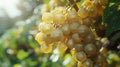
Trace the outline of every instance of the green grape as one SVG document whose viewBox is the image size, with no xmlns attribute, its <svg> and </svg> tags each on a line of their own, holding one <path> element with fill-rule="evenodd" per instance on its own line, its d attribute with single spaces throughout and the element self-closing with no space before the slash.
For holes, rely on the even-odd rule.
<svg viewBox="0 0 120 67">
<path fill-rule="evenodd" d="M 91 18 L 86 18 L 82 20 L 84 26 L 85 25 L 88 27 L 90 27 L 92 23 L 92 22 Z"/>
<path fill-rule="evenodd" d="M 50 34 L 51 32 L 54 28 L 52 24 L 42 23 L 41 24 L 40 22 L 39 27 L 40 32 L 47 34 Z"/>
<path fill-rule="evenodd" d="M 81 51 L 76 53 L 75 52 L 76 59 L 81 62 L 84 62 L 87 58 L 87 54 L 86 56 L 85 52 Z"/>
<path fill-rule="evenodd" d="M 66 7 L 58 6 L 60 7 L 55 7 L 55 9 L 51 11 L 52 14 L 61 13 L 65 14 L 66 12 Z"/>
<path fill-rule="evenodd" d="M 78 32 L 80 36 L 81 37 L 85 37 L 90 33 L 89 28 L 85 25 L 80 25 L 78 28 Z"/>
<path fill-rule="evenodd" d="M 84 47 L 82 43 L 78 43 L 80 44 L 76 44 L 75 47 L 75 51 L 78 52 L 85 50 L 84 49 Z"/>
<path fill-rule="evenodd" d="M 72 39 L 73 39 L 75 43 L 77 43 L 81 41 L 81 39 L 78 33 L 74 33 L 73 35 L 72 33 Z"/>
<path fill-rule="evenodd" d="M 96 60 L 96 64 L 97 62 L 100 66 L 101 64 L 101 67 L 102 67 L 105 62 L 106 65 L 106 62 L 105 57 L 101 54 L 99 54 L 96 59 L 95 62 Z"/>
<path fill-rule="evenodd" d="M 57 43 L 57 46 L 58 50 L 62 52 L 62 53 L 66 52 L 67 48 L 69 50 L 73 50 L 73 52 L 72 54 L 74 58 L 78 63 L 78 67 L 108 67 L 107 63 L 104 56 L 100 54 L 99 50 L 101 49 L 102 45 L 101 41 L 95 39 L 97 39 L 97 38 L 92 30 L 92 26 L 91 25 L 98 20 L 98 17 L 96 16 L 102 16 L 102 13 L 105 6 L 104 5 L 106 4 L 107 0 L 85 0 L 81 5 L 81 6 L 77 12 L 76 11 L 71 9 L 72 10 L 66 9 L 67 8 L 63 6 L 64 1 L 64 0 L 61 1 L 57 0 L 50 0 L 50 2 L 48 4 L 49 9 L 48 11 L 50 12 L 44 12 L 42 15 L 42 20 L 43 22 L 39 24 L 39 29 L 40 33 L 37 34 L 35 38 L 41 46 L 40 48 L 42 48 L 39 50 L 45 53 L 49 53 L 52 52 L 54 42 L 55 43 Z M 60 6 L 61 4 L 62 6 Z M 49 11 L 50 10 L 52 11 Z"/>
<path fill-rule="evenodd" d="M 46 39 L 47 39 L 47 35 L 41 32 L 39 34 L 38 32 L 36 36 L 35 37 L 35 38 L 38 42 L 40 44 L 44 44 Z"/>
<path fill-rule="evenodd" d="M 67 49 L 67 47 L 65 43 L 63 42 L 59 42 L 57 46 L 57 47 L 59 50 L 60 51 L 65 52 Z"/>
<path fill-rule="evenodd" d="M 78 32 L 78 27 L 81 25 L 77 22 L 74 22 L 70 24 L 70 30 L 73 34 L 74 33 Z"/>
<path fill-rule="evenodd" d="M 41 51 L 44 53 L 48 53 L 52 52 L 53 47 L 52 44 L 47 44 L 49 45 L 44 44 L 40 46 Z"/>
<path fill-rule="evenodd" d="M 99 3 L 99 0 L 94 0 L 92 1 L 93 5 L 97 6 L 101 5 Z"/>
<path fill-rule="evenodd" d="M 69 23 L 74 22 L 76 22 L 80 19 L 77 13 L 77 12 L 70 10 L 68 11 L 67 12 L 67 20 Z"/>
<path fill-rule="evenodd" d="M 88 17 L 89 13 L 88 12 L 85 8 L 81 7 L 80 9 L 79 7 L 78 14 L 81 18 L 84 18 Z"/>
<path fill-rule="evenodd" d="M 45 12 L 47 13 L 43 13 L 42 17 L 42 21 L 46 23 L 52 23 L 53 21 L 53 15 L 51 13 Z"/>
<path fill-rule="evenodd" d="M 55 13 L 53 16 L 53 22 L 59 24 L 64 24 L 66 22 L 66 18 L 64 14 L 62 13 Z"/>
<path fill-rule="evenodd" d="M 91 32 L 84 38 L 83 42 L 84 40 L 84 43 L 93 43 L 95 41 L 95 37 L 93 33 Z"/>
<path fill-rule="evenodd" d="M 88 59 L 83 62 L 83 67 L 93 67 L 93 61 L 90 59 Z"/>
<path fill-rule="evenodd" d="M 86 0 L 82 3 L 82 7 L 86 8 L 91 5 L 92 5 L 92 1 L 90 0 Z"/>
<path fill-rule="evenodd" d="M 96 64 L 95 62 L 94 67 L 101 67 L 101 65 L 97 63 Z"/>
<path fill-rule="evenodd" d="M 66 34 L 66 36 L 70 34 L 70 31 L 69 24 L 64 24 L 61 28 L 62 31 L 65 36 Z"/>
<path fill-rule="evenodd" d="M 96 6 L 92 5 L 91 5 L 87 7 L 87 11 L 89 12 L 89 17 L 96 17 L 97 15 L 97 10 Z"/>
<path fill-rule="evenodd" d="M 63 37 L 63 32 L 62 31 L 58 29 L 53 29 L 55 30 L 51 31 L 50 36 L 52 40 L 56 42 L 57 41 L 58 41 L 62 40 L 64 36 Z"/>
<path fill-rule="evenodd" d="M 108 0 L 99 0 L 99 2 L 102 6 L 103 5 L 107 4 Z"/>
<path fill-rule="evenodd" d="M 77 66 L 78 67 L 83 67 L 83 62 L 82 64 L 79 60 Z"/>
<path fill-rule="evenodd" d="M 93 44 L 87 44 L 84 49 L 85 52 L 87 53 L 88 57 L 94 57 L 96 55 L 97 51 L 96 46 Z"/>
<path fill-rule="evenodd" d="M 98 39 L 97 41 L 96 39 L 95 44 L 98 50 L 100 50 L 102 46 L 102 41 L 101 43 Z"/>
<path fill-rule="evenodd" d="M 73 49 L 74 48 L 74 44 L 75 44 L 73 40 L 74 39 L 69 39 L 67 43 L 68 44 L 66 44 L 69 49 Z"/>
<path fill-rule="evenodd" d="M 47 36 L 45 40 L 44 39 L 45 43 L 46 44 L 50 44 L 54 42 L 52 38 L 48 35 Z"/>
</svg>

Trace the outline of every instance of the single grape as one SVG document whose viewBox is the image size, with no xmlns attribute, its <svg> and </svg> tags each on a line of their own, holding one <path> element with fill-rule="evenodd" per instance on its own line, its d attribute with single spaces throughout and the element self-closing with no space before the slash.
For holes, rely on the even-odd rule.
<svg viewBox="0 0 120 67">
<path fill-rule="evenodd" d="M 75 44 L 73 40 L 74 39 L 69 39 L 67 43 L 68 44 L 66 44 L 69 49 L 73 49 Z"/>
<path fill-rule="evenodd" d="M 73 39 L 75 43 L 79 43 L 81 40 L 81 39 L 78 33 L 74 33 L 73 35 L 72 33 L 72 39 Z"/>
<path fill-rule="evenodd" d="M 55 30 L 51 31 L 50 36 L 52 40 L 56 42 L 57 41 L 58 41 L 62 40 L 64 36 L 63 37 L 63 32 L 62 31 L 58 29 L 53 29 Z"/>
<path fill-rule="evenodd" d="M 92 25 L 92 21 L 91 18 L 87 17 L 89 18 L 86 18 L 82 20 L 84 26 L 85 24 L 88 28 L 89 27 Z"/>
<path fill-rule="evenodd" d="M 102 66 L 105 61 L 106 61 L 104 56 L 101 54 L 99 54 L 96 59 L 95 61 Z"/>
<path fill-rule="evenodd" d="M 66 12 L 66 7 L 58 6 L 60 7 L 55 7 L 55 9 L 51 11 L 52 14 L 61 13 L 65 14 Z"/>
<path fill-rule="evenodd" d="M 58 50 L 59 48 L 60 53 L 61 51 L 64 52 L 67 50 L 67 47 L 65 43 L 63 42 L 59 42 L 57 46 Z"/>
<path fill-rule="evenodd" d="M 52 24 L 42 23 L 41 24 L 40 22 L 39 27 L 40 32 L 47 34 L 50 34 L 51 32 L 54 28 Z"/>
<path fill-rule="evenodd" d="M 107 4 L 108 0 L 99 0 L 99 2 L 102 6 L 103 5 Z"/>
<path fill-rule="evenodd" d="M 90 33 L 89 28 L 85 25 L 80 25 L 78 28 L 78 32 L 80 36 L 81 37 L 85 37 Z"/>
<path fill-rule="evenodd" d="M 101 67 L 101 65 L 97 63 L 96 64 L 95 62 L 94 67 Z"/>
<path fill-rule="evenodd" d="M 99 6 L 100 4 L 99 5 L 99 0 L 93 0 L 92 3 L 94 6 Z"/>
<path fill-rule="evenodd" d="M 49 45 L 44 44 L 40 46 L 41 51 L 44 53 L 48 53 L 52 52 L 53 47 L 50 43 Z"/>
<path fill-rule="evenodd" d="M 37 40 L 39 44 L 44 44 L 45 43 L 45 39 L 47 39 L 47 35 L 41 32 L 39 33 L 37 33 L 36 37 L 35 35 L 35 40 Z"/>
<path fill-rule="evenodd" d="M 75 51 L 78 52 L 85 50 L 84 49 L 84 47 L 82 43 L 78 43 L 80 44 L 76 44 L 75 47 Z"/>
<path fill-rule="evenodd" d="M 98 50 L 100 50 L 102 46 L 102 41 L 101 43 L 98 39 L 97 41 L 96 39 L 95 44 Z"/>
<path fill-rule="evenodd" d="M 78 62 L 77 67 L 83 67 L 83 63 L 79 61 Z"/>
<path fill-rule="evenodd" d="M 74 33 L 78 32 L 78 27 L 81 25 L 77 22 L 74 22 L 70 24 L 70 30 L 73 34 Z"/>
<path fill-rule="evenodd" d="M 82 7 L 86 8 L 91 5 L 92 5 L 92 1 L 90 0 L 86 0 L 82 3 Z"/>
<path fill-rule="evenodd" d="M 93 33 L 91 32 L 84 38 L 83 42 L 84 40 L 84 43 L 93 43 L 95 41 L 95 37 Z"/>
<path fill-rule="evenodd" d="M 64 14 L 62 13 L 55 13 L 53 16 L 53 22 L 59 24 L 64 24 L 66 22 L 66 18 Z"/>
<path fill-rule="evenodd" d="M 90 59 L 88 59 L 83 62 L 83 67 L 93 67 L 93 61 Z"/>
<path fill-rule="evenodd" d="M 88 17 L 89 13 L 88 12 L 85 8 L 81 7 L 80 9 L 79 7 L 78 14 L 81 18 L 84 18 Z"/>
<path fill-rule="evenodd" d="M 87 7 L 87 11 L 89 12 L 89 17 L 96 17 L 97 15 L 97 10 L 96 6 L 92 5 L 91 5 Z"/>
<path fill-rule="evenodd" d="M 75 52 L 76 59 L 81 62 L 84 62 L 87 58 L 87 54 L 86 56 L 85 52 L 81 51 L 76 53 Z"/>
<path fill-rule="evenodd" d="M 53 15 L 51 13 L 45 12 L 47 13 L 43 13 L 42 17 L 42 21 L 46 23 L 52 23 L 53 21 Z"/>
<path fill-rule="evenodd" d="M 45 40 L 44 39 L 45 43 L 46 44 L 50 44 L 54 42 L 52 38 L 48 35 L 47 36 Z"/>
<path fill-rule="evenodd" d="M 67 12 L 67 19 L 69 23 L 73 22 L 77 22 L 79 20 L 79 16 L 78 16 L 77 12 L 70 10 Z"/>
<path fill-rule="evenodd" d="M 65 36 L 69 35 L 70 33 L 70 29 L 69 24 L 64 24 L 61 28 L 62 31 Z"/>
<path fill-rule="evenodd" d="M 94 57 L 96 55 L 97 51 L 97 49 L 95 45 L 90 43 L 91 44 L 87 44 L 84 49 L 85 52 L 87 53 L 88 57 Z"/>
</svg>

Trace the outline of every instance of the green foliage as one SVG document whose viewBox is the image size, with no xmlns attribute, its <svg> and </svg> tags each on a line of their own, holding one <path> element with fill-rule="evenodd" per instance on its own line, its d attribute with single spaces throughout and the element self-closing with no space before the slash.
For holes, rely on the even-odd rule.
<svg viewBox="0 0 120 67">
<path fill-rule="evenodd" d="M 108 5 L 107 3 L 106 7 L 104 11 L 103 18 L 103 22 L 107 24 L 106 32 L 106 36 L 108 36 L 112 33 L 117 30 L 120 30 L 120 0 L 109 0 Z"/>
<path fill-rule="evenodd" d="M 17 54 L 17 58 L 21 60 L 22 60 L 29 56 L 29 53 L 23 50 L 19 50 Z"/>
<path fill-rule="evenodd" d="M 50 0 L 43 0 L 43 2 L 47 4 L 47 2 L 48 4 Z"/>
</svg>

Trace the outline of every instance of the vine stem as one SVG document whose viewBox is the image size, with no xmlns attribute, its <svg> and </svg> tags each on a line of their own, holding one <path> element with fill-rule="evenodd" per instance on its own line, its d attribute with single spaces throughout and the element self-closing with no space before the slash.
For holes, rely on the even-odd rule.
<svg viewBox="0 0 120 67">
<path fill-rule="evenodd" d="M 74 0 L 69 0 L 70 4 L 73 5 L 74 8 L 77 12 L 79 10 L 78 6 L 75 4 Z"/>
</svg>

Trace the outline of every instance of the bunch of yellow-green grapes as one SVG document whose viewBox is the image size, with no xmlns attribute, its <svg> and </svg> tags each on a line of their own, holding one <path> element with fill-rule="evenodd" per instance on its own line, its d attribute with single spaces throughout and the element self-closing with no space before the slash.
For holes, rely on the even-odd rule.
<svg viewBox="0 0 120 67">
<path fill-rule="evenodd" d="M 61 7 L 57 7 L 51 11 L 49 12 L 44 12 L 42 15 L 42 21 L 39 25 L 39 31 L 41 31 L 37 34 L 35 39 L 38 41 L 41 47 L 41 51 L 45 53 L 49 53 L 52 52 L 53 46 L 53 45 L 57 46 L 60 51 L 66 51 L 66 49 L 74 50 L 74 52 L 73 56 L 78 62 L 78 67 L 107 67 L 107 63 L 104 56 L 99 52 L 99 51 L 102 46 L 102 44 L 100 40 L 98 40 L 96 34 L 94 34 L 94 32 L 91 26 L 96 20 L 97 15 L 98 16 L 101 16 L 104 8 L 105 8 L 104 6 L 107 1 L 105 0 L 85 0 L 77 12 L 75 10 L 71 9 L 67 9 L 67 8 L 63 6 Z"/>
</svg>

